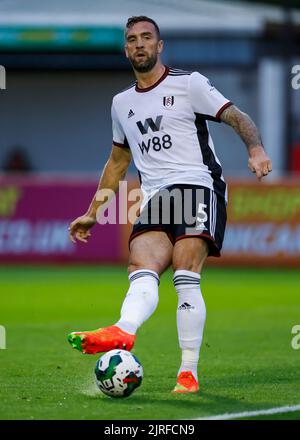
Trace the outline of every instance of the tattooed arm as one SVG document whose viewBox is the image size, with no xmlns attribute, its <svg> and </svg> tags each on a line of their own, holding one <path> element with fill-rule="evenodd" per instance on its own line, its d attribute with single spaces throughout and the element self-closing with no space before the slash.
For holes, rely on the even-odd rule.
<svg viewBox="0 0 300 440">
<path fill-rule="evenodd" d="M 231 105 L 222 112 L 220 119 L 227 124 L 234 128 L 234 129 L 244 142 L 247 148 L 249 157 L 248 166 L 253 173 L 255 173 L 259 180 L 264 176 L 266 176 L 272 169 L 272 164 L 270 159 L 264 149 L 260 135 L 256 126 L 250 117 L 245 113 L 241 111 L 235 106 Z"/>
</svg>

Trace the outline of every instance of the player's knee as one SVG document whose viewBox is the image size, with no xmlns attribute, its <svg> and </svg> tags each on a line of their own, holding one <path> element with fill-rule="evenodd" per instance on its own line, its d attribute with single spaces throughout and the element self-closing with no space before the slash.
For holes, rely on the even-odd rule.
<svg viewBox="0 0 300 440">
<path fill-rule="evenodd" d="M 128 266 L 128 272 L 129 276 L 132 272 L 139 270 L 141 270 L 143 267 L 138 264 L 130 263 Z"/>
<path fill-rule="evenodd" d="M 172 266 L 174 272 L 177 270 L 185 270 L 197 273 L 200 273 L 201 271 L 206 257 L 199 259 L 199 257 L 191 258 L 186 257 L 188 256 L 183 255 L 180 257 L 179 255 L 178 257 L 173 259 Z"/>
<path fill-rule="evenodd" d="M 150 270 L 156 272 L 159 276 L 161 272 L 161 269 L 158 264 L 152 263 L 148 264 L 130 263 L 128 266 L 128 272 L 129 276 L 132 272 L 139 270 Z"/>
<path fill-rule="evenodd" d="M 201 269 L 200 264 L 197 262 L 191 262 L 183 261 L 181 262 L 177 262 L 172 264 L 173 270 L 174 272 L 178 270 L 185 270 L 197 273 L 200 273 Z"/>
</svg>

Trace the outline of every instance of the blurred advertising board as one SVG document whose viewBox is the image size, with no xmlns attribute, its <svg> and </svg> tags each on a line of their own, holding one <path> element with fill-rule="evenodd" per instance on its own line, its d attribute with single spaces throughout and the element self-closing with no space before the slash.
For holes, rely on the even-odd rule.
<svg viewBox="0 0 300 440">
<path fill-rule="evenodd" d="M 127 220 L 126 212 L 137 206 L 136 200 L 128 201 L 123 216 L 123 220 L 120 225 L 120 208 L 116 199 L 117 220 L 107 224 L 94 226 L 89 244 L 78 243 L 74 246 L 68 238 L 68 226 L 72 220 L 86 211 L 97 186 L 97 179 L 38 177 L 15 178 L 2 175 L 0 179 L 0 263 L 71 263 L 75 262 L 108 263 L 126 263 L 128 255 L 128 240 L 132 226 Z M 300 266 L 300 180 L 284 180 L 277 182 L 256 183 L 254 179 L 250 181 L 235 181 L 229 183 L 228 221 L 221 258 L 210 258 L 207 263 L 216 265 L 291 266 Z M 129 179 L 125 192 L 138 187 L 138 181 Z"/>
<path fill-rule="evenodd" d="M 266 182 L 229 182 L 228 221 L 221 260 L 219 264 L 249 264 L 257 266 L 263 265 L 290 266 L 300 266 L 300 180 L 282 180 L 278 182 L 269 182 L 266 178 Z"/>
<path fill-rule="evenodd" d="M 98 226 L 89 245 L 83 243 L 71 244 L 68 235 L 68 227 L 70 222 L 85 212 L 95 192 L 97 185 L 97 180 L 66 179 L 49 177 L 30 177 L 18 178 L 1 176 L 0 181 L 0 262 L 4 263 L 19 262 L 32 262 L 36 263 L 59 262 L 120 262 L 120 249 L 119 242 L 120 228 L 116 225 Z"/>
</svg>

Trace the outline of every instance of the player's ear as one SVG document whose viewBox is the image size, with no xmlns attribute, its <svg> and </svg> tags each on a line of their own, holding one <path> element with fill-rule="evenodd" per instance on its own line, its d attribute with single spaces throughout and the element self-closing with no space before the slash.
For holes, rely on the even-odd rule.
<svg viewBox="0 0 300 440">
<path fill-rule="evenodd" d="M 164 43 L 163 40 L 159 40 L 158 45 L 158 54 L 161 54 L 163 50 Z"/>
<path fill-rule="evenodd" d="M 128 58 L 128 54 L 127 43 L 125 43 L 124 49 L 126 57 L 127 58 Z"/>
<path fill-rule="evenodd" d="M 128 58 L 128 54 L 127 41 L 127 30 L 124 35 L 124 51 L 127 58 Z"/>
</svg>

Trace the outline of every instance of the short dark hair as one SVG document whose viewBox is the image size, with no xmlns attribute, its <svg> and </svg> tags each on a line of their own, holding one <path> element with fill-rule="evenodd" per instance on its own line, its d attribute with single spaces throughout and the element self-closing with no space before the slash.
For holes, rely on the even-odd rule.
<svg viewBox="0 0 300 440">
<path fill-rule="evenodd" d="M 152 19 L 146 16 L 131 16 L 133 17 L 129 17 L 126 24 L 126 31 L 131 28 L 131 27 L 137 23 L 142 22 L 148 22 L 153 24 L 155 28 L 157 35 L 158 39 L 160 39 L 160 30 L 156 22 Z"/>
</svg>

